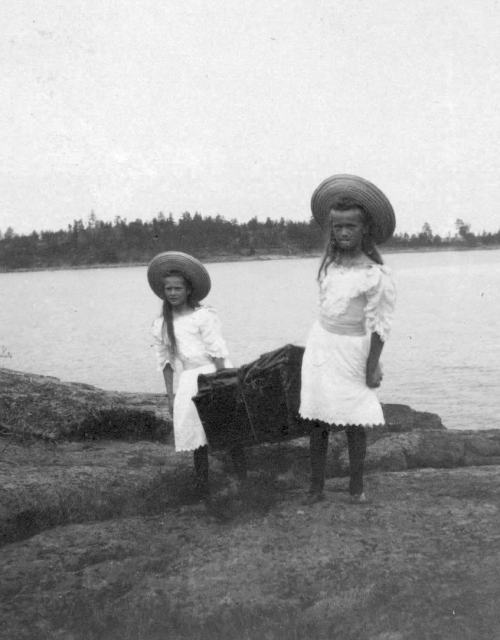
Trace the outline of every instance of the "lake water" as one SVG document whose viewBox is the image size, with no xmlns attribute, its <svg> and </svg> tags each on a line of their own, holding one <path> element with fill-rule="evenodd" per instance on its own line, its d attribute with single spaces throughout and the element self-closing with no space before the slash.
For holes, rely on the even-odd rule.
<svg viewBox="0 0 500 640">
<path fill-rule="evenodd" d="M 393 269 L 398 289 L 398 302 L 392 334 L 383 352 L 384 381 L 378 395 L 382 401 L 408 404 L 417 409 L 439 413 L 448 428 L 499 428 L 500 341 L 498 331 L 500 276 L 500 250 L 386 254 L 386 263 Z M 0 274 L 0 366 L 59 377 L 64 380 L 84 382 L 108 389 L 132 391 L 163 391 L 163 378 L 156 370 L 150 336 L 150 325 L 162 306 L 146 284 L 146 267 L 128 267 Z M 316 314 L 316 274 L 318 259 L 298 259 L 208 264 L 214 288 L 206 302 L 218 308 L 233 362 L 237 365 L 253 360 L 262 353 L 288 343 L 304 344 L 308 330 Z"/>
</svg>

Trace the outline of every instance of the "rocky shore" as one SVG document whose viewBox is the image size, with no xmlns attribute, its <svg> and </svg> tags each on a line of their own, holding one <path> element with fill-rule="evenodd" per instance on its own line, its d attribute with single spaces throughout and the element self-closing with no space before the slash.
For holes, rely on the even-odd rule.
<svg viewBox="0 0 500 640">
<path fill-rule="evenodd" d="M 328 464 L 327 501 L 309 508 L 302 504 L 308 477 L 308 447 L 306 439 L 249 448 L 250 481 L 243 492 L 236 489 L 228 457 L 224 452 L 211 456 L 212 509 L 206 510 L 191 489 L 191 456 L 174 453 L 168 412 L 163 395 L 106 392 L 93 387 L 0 368 L 0 539 L 3 545 L 0 566 L 1 629 L 8 640 L 51 639 L 79 640 L 193 638 L 331 638 L 393 640 L 432 638 L 494 638 L 500 619 L 495 603 L 499 598 L 500 523 L 498 513 L 498 483 L 500 479 L 500 431 L 458 431 L 444 428 L 438 416 L 399 405 L 384 405 L 387 427 L 370 433 L 367 461 L 367 485 L 371 500 L 366 506 L 351 506 L 347 494 L 347 456 L 343 433 L 333 435 Z"/>
</svg>

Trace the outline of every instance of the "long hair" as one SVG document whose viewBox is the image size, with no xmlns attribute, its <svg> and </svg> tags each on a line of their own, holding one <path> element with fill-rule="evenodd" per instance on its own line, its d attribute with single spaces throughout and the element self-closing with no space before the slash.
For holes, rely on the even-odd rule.
<svg viewBox="0 0 500 640">
<path fill-rule="evenodd" d="M 345 196 L 338 196 L 332 204 L 330 208 L 339 211 L 346 211 L 354 208 L 360 210 L 362 216 L 362 220 L 368 232 L 363 235 L 361 250 L 373 261 L 378 264 L 383 264 L 383 259 L 372 238 L 370 231 L 370 217 L 366 210 L 353 199 Z M 339 250 L 334 237 L 331 218 L 329 215 L 328 220 L 328 228 L 326 238 L 326 244 L 316 279 L 320 280 L 322 275 L 326 275 L 328 268 L 331 263 L 335 261 L 339 254 Z"/>
<path fill-rule="evenodd" d="M 173 310 L 171 305 L 165 297 L 163 301 L 162 312 L 163 318 L 165 322 L 171 352 L 174 357 L 177 355 L 177 344 L 173 321 Z M 187 305 L 193 309 L 196 309 L 199 305 L 198 301 L 193 299 L 193 289 L 191 281 L 187 278 L 185 274 L 179 271 L 169 271 L 163 277 L 163 279 L 173 276 L 182 278 L 188 292 L 187 299 Z"/>
</svg>

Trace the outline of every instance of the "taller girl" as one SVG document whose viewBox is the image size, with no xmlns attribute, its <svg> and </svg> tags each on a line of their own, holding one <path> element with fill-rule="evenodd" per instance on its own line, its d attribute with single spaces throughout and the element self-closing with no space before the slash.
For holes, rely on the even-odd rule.
<svg viewBox="0 0 500 640">
<path fill-rule="evenodd" d="M 364 502 L 366 498 L 363 489 L 363 471 L 366 452 L 366 428 L 384 424 L 383 412 L 374 390 L 380 385 L 382 377 L 379 359 L 390 329 L 395 299 L 394 283 L 375 245 L 389 239 L 395 228 L 394 211 L 388 199 L 375 185 L 360 177 L 342 174 L 332 176 L 321 183 L 313 193 L 311 205 L 314 218 L 328 233 L 327 245 L 318 271 L 319 293 L 319 317 L 309 334 L 303 359 L 300 413 L 302 417 L 313 421 L 310 438 L 311 480 L 308 502 L 315 502 L 324 498 L 323 494 L 329 429 L 342 427 L 346 430 L 350 467 L 350 493 L 353 501 Z"/>
</svg>

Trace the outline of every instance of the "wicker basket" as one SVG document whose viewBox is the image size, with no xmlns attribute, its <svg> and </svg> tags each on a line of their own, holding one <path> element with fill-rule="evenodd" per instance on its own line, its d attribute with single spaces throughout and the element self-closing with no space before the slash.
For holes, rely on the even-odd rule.
<svg viewBox="0 0 500 640">
<path fill-rule="evenodd" d="M 238 369 L 228 369 L 212 374 L 200 375 L 198 379 L 198 394 L 193 398 L 206 433 L 208 441 L 212 449 L 226 449 L 237 443 L 244 446 L 282 441 L 304 436 L 308 433 L 307 423 L 298 416 L 300 399 L 301 365 L 304 348 L 292 345 L 286 345 L 276 350 L 262 355 L 257 360 Z"/>
</svg>

